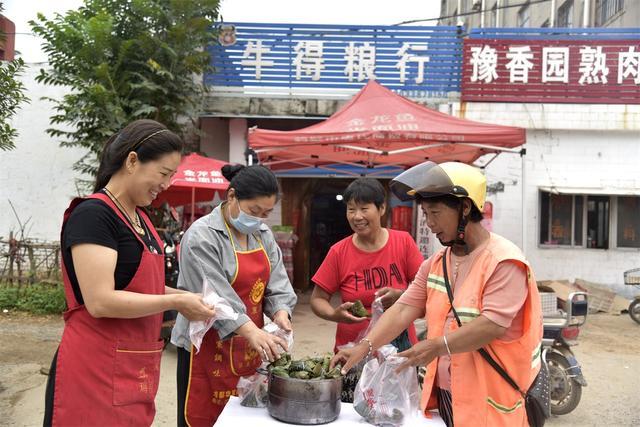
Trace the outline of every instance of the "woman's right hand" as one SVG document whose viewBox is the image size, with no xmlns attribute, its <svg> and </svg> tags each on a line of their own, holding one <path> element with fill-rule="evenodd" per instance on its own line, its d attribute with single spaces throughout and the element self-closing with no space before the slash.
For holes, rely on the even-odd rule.
<svg viewBox="0 0 640 427">
<path fill-rule="evenodd" d="M 345 302 L 334 309 L 334 312 L 332 316 L 332 320 L 339 323 L 350 323 L 348 324 L 358 323 L 364 321 L 369 319 L 365 317 L 357 317 L 350 313 L 349 310 L 353 305 L 353 302 Z"/>
<path fill-rule="evenodd" d="M 245 337 L 253 349 L 258 352 L 263 359 L 272 362 L 278 359 L 283 350 L 288 351 L 287 343 L 283 339 L 256 327 L 248 332 Z"/>
<path fill-rule="evenodd" d="M 346 375 L 349 370 L 367 356 L 369 350 L 369 346 L 366 340 L 364 340 L 352 347 L 338 351 L 330 361 L 330 369 L 333 369 L 336 364 L 341 363 L 342 367 L 341 371 L 342 375 Z"/>
<path fill-rule="evenodd" d="M 176 307 L 177 311 L 190 321 L 204 321 L 209 319 L 215 315 L 215 309 L 212 307 L 204 303 L 202 295 L 188 292 L 178 294 L 174 294 L 176 299 Z"/>
</svg>

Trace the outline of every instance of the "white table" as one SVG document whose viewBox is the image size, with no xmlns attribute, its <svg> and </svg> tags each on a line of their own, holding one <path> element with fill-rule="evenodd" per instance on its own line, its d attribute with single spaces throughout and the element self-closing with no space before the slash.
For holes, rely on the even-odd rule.
<svg viewBox="0 0 640 427">
<path fill-rule="evenodd" d="M 241 407 L 239 397 L 232 396 L 215 424 L 216 427 L 242 427 L 246 426 L 257 427 L 263 427 L 291 425 L 277 420 L 270 416 L 266 408 L 255 408 Z M 339 417 L 333 422 L 326 424 L 327 426 L 354 427 L 360 427 L 371 426 L 353 409 L 353 405 L 348 403 L 342 403 Z M 418 413 L 415 419 L 407 420 L 404 426 L 435 427 L 445 427 L 444 421 L 435 413 L 431 419 L 423 418 Z"/>
</svg>

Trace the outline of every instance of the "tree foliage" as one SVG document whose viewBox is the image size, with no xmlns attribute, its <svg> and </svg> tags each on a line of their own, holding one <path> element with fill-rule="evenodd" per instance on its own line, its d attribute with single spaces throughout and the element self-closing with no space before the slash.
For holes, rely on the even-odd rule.
<svg viewBox="0 0 640 427">
<path fill-rule="evenodd" d="M 63 85 L 71 90 L 61 99 L 53 100 L 55 113 L 51 118 L 51 128 L 46 131 L 63 146 L 84 147 L 89 152 L 73 166 L 83 173 L 95 174 L 98 156 L 106 139 L 129 122 L 140 118 L 150 118 L 160 122 L 179 134 L 185 135 L 189 128 L 189 119 L 200 102 L 204 88 L 197 76 L 210 68 L 210 57 L 206 47 L 214 40 L 212 25 L 217 16 L 219 0 L 86 0 L 81 8 L 47 19 L 41 13 L 31 24 L 33 31 L 44 39 L 43 49 L 48 56 L 49 68 L 40 71 L 36 81 L 51 85 Z"/>
<path fill-rule="evenodd" d="M 21 103 L 28 102 L 28 98 L 24 94 L 25 88 L 19 78 L 24 69 L 24 62 L 19 58 L 12 61 L 0 61 L 0 150 L 10 150 L 15 148 L 14 140 L 18 135 L 17 131 L 9 124 L 10 120 L 16 113 L 19 108 Z M 0 13 L 4 10 L 0 1 Z M 4 35 L 0 33 L 0 40 L 4 40 Z"/>
</svg>

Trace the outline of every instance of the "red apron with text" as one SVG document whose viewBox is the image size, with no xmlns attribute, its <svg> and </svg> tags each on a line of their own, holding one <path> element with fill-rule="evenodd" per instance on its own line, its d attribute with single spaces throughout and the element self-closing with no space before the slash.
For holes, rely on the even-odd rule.
<svg viewBox="0 0 640 427">
<path fill-rule="evenodd" d="M 236 387 L 240 377 L 254 374 L 262 362 L 261 355 L 251 348 L 247 340 L 237 335 L 222 341 L 215 329 L 210 329 L 204 337 L 199 352 L 195 355 L 195 347 L 191 347 L 190 375 L 185 404 L 185 420 L 190 427 L 213 426 L 230 397 L 237 394 Z M 236 273 L 231 285 L 245 305 L 247 314 L 259 329 L 263 327 L 263 303 L 264 292 L 270 276 L 270 263 L 268 257 L 261 244 L 261 248 L 252 251 L 240 252 L 234 247 L 237 262 Z"/>
<path fill-rule="evenodd" d="M 159 382 L 159 373 L 163 342 L 159 339 L 162 317 L 161 313 L 134 319 L 96 318 L 91 316 L 84 305 L 80 305 L 75 298 L 66 269 L 62 263 L 63 278 L 68 309 L 64 314 L 65 326 L 57 357 L 52 424 L 56 426 L 150 426 L 155 414 L 154 400 Z M 103 200 L 127 225 L 143 245 L 143 252 L 138 269 L 125 291 L 148 294 L 164 294 L 164 255 L 152 253 L 107 195 L 96 193 L 87 198 Z M 160 239 L 151 223 L 144 213 L 137 211 L 158 243 Z M 74 199 L 64 214 L 63 227 L 74 208 L 85 199 Z"/>
</svg>

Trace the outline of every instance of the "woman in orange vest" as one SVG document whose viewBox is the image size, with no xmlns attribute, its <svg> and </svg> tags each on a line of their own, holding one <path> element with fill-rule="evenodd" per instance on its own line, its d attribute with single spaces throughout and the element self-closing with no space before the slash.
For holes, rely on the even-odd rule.
<svg viewBox="0 0 640 427">
<path fill-rule="evenodd" d="M 357 346 L 337 353 L 331 363 L 344 362 L 344 372 L 378 348 L 391 340 L 418 317 L 425 317 L 428 327 L 426 339 L 398 355 L 408 357 L 401 369 L 411 366 L 426 366 L 421 406 L 423 413 L 436 408 L 448 426 L 528 426 L 524 398 L 476 351 L 482 347 L 497 361 L 523 392 L 527 391 L 540 370 L 540 348 L 542 336 L 542 316 L 537 288 L 530 266 L 519 249 L 507 239 L 486 230 L 480 224 L 486 192 L 486 177 L 476 168 L 460 163 L 441 163 L 425 162 L 406 171 L 391 181 L 390 188 L 402 200 L 417 199 L 426 217 L 427 225 L 445 247 L 423 263 L 413 283 L 392 307 L 386 311 L 374 328 Z M 447 290 L 447 280 L 452 291 L 453 309 Z M 461 323 L 459 327 L 453 308 Z"/>
</svg>

